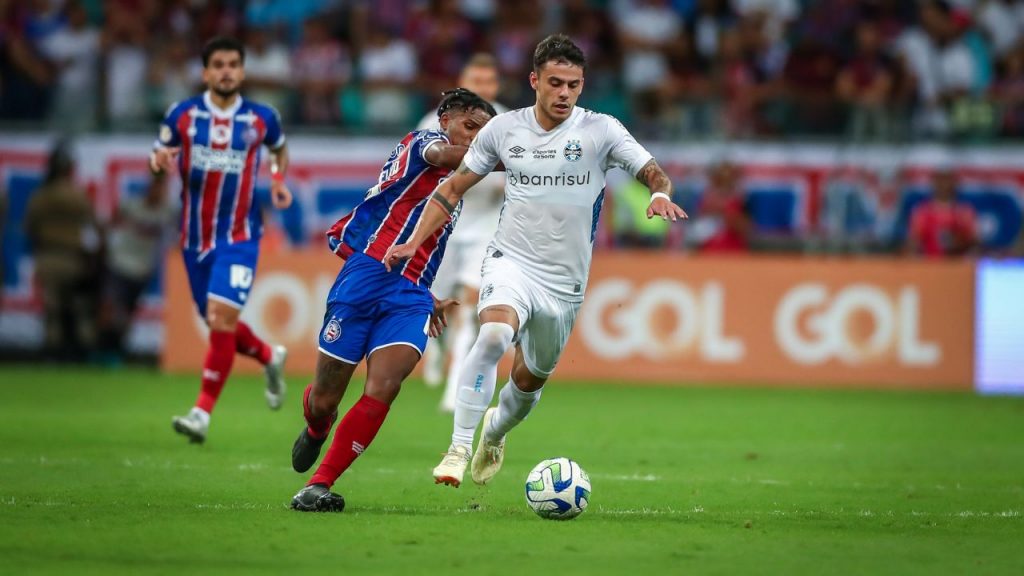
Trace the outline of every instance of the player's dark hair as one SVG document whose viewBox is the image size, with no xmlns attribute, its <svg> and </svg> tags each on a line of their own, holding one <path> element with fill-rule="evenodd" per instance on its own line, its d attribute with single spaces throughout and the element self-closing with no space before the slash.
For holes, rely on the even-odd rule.
<svg viewBox="0 0 1024 576">
<path fill-rule="evenodd" d="M 73 173 L 74 161 L 70 140 L 62 139 L 56 143 L 51 151 L 47 161 L 47 168 L 44 183 L 48 184 L 69 177 Z"/>
<path fill-rule="evenodd" d="M 539 43 L 534 52 L 533 61 L 534 71 L 539 72 L 543 65 L 551 61 L 558 63 L 575 65 L 585 70 L 586 66 L 586 59 L 581 49 L 565 34 L 558 33 L 550 35 Z"/>
<path fill-rule="evenodd" d="M 245 60 L 245 52 L 244 45 L 236 39 L 228 37 L 215 37 L 205 44 L 202 51 L 202 58 L 203 68 L 208 67 L 212 54 L 218 51 L 231 51 L 238 52 L 243 65 Z"/>
<path fill-rule="evenodd" d="M 442 93 L 442 99 L 437 111 L 439 119 L 444 113 L 455 110 L 462 111 L 470 111 L 476 109 L 482 110 L 487 113 L 492 117 L 496 116 L 497 112 L 491 104 L 470 90 L 461 87 L 451 90 Z"/>
</svg>

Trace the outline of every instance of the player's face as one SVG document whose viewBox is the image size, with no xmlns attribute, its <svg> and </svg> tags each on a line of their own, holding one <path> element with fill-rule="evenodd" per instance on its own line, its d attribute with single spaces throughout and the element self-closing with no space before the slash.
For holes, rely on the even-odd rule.
<svg viewBox="0 0 1024 576">
<path fill-rule="evenodd" d="M 447 112 L 441 116 L 440 121 L 441 127 L 447 134 L 451 143 L 455 145 L 469 146 L 473 139 L 482 127 L 490 120 L 491 116 L 485 111 L 478 109 L 472 109 L 466 112 L 462 110 Z"/>
<path fill-rule="evenodd" d="M 500 87 L 497 70 L 488 66 L 471 66 L 463 71 L 459 80 L 459 86 L 467 89 L 475 93 L 488 102 L 493 102 L 496 98 Z"/>
<path fill-rule="evenodd" d="M 530 82 L 537 94 L 537 103 L 541 113 L 557 124 L 568 118 L 576 104 L 583 87 L 584 81 L 582 68 L 572 64 L 549 61 L 542 66 L 539 72 L 530 72 Z"/>
<path fill-rule="evenodd" d="M 244 77 L 244 69 L 240 52 L 230 50 L 220 50 L 212 53 L 209 59 L 208 64 L 203 70 L 203 80 L 208 88 L 223 97 L 228 97 L 238 92 Z"/>
</svg>

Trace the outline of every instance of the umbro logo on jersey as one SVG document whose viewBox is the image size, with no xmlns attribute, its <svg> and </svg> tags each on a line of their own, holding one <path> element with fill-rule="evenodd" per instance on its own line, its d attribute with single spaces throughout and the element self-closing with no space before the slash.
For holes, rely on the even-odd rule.
<svg viewBox="0 0 1024 576">
<path fill-rule="evenodd" d="M 527 149 L 517 145 L 512 147 L 508 150 L 512 157 L 510 158 L 521 159 L 523 154 Z"/>
</svg>

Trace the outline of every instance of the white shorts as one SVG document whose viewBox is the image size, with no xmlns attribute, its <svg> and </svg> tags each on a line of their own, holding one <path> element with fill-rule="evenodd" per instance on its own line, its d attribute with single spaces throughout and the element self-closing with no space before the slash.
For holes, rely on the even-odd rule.
<svg viewBox="0 0 1024 576">
<path fill-rule="evenodd" d="M 481 275 L 481 265 L 491 238 L 485 238 L 473 241 L 459 241 L 453 236 L 445 250 L 445 254 L 439 267 L 432 285 L 432 291 L 438 299 L 461 297 L 460 288 L 467 287 L 474 290 L 479 288 Z"/>
<path fill-rule="evenodd" d="M 509 306 L 517 312 L 520 328 L 515 340 L 521 347 L 526 366 L 533 375 L 547 379 L 553 372 L 569 338 L 582 302 L 568 301 L 554 295 L 540 284 L 524 274 L 518 265 L 503 257 L 497 258 L 490 256 L 483 261 L 480 296 L 478 306 L 478 312 L 492 306 L 503 305 Z"/>
</svg>

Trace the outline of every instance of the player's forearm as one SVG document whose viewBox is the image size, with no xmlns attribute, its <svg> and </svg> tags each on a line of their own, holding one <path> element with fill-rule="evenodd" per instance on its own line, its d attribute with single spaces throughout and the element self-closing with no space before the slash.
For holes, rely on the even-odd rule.
<svg viewBox="0 0 1024 576">
<path fill-rule="evenodd" d="M 418 248 L 443 225 L 448 222 L 454 209 L 454 204 L 447 203 L 447 199 L 440 194 L 443 184 L 428 200 L 414 230 L 407 243 Z"/>
<path fill-rule="evenodd" d="M 270 155 L 270 169 L 272 177 L 284 179 L 289 163 L 289 157 L 287 147 L 287 145 L 283 145 L 275 150 L 271 150 Z"/>
<path fill-rule="evenodd" d="M 666 195 L 670 198 L 672 195 L 672 182 L 653 158 L 636 174 L 636 179 L 647 187 L 652 195 L 660 193 Z"/>
</svg>

